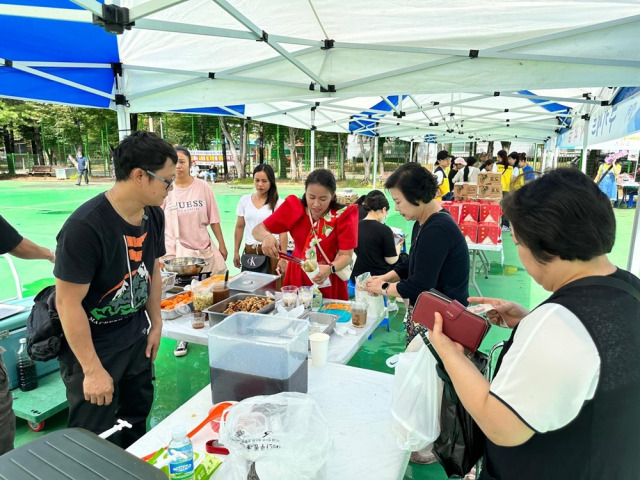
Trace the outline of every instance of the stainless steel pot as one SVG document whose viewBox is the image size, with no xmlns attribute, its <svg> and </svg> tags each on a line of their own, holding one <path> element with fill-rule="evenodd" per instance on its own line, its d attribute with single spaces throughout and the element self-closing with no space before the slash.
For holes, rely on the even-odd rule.
<svg viewBox="0 0 640 480">
<path fill-rule="evenodd" d="M 165 270 L 170 272 L 174 272 L 178 275 L 183 276 L 189 276 L 198 275 L 208 263 L 203 258 L 193 257 L 179 257 L 163 261 Z"/>
</svg>

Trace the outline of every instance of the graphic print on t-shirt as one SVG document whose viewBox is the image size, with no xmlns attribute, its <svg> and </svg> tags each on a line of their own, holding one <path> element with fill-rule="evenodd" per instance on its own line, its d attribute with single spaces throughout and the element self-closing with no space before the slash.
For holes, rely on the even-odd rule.
<svg viewBox="0 0 640 480">
<path fill-rule="evenodd" d="M 151 276 L 147 267 L 142 260 L 142 252 L 147 233 L 139 237 L 123 236 L 126 241 L 128 256 L 127 260 L 130 272 L 126 273 L 123 279 L 100 298 L 98 306 L 90 311 L 89 321 L 98 324 L 115 323 L 133 314 L 145 305 L 148 298 L 148 287 L 151 283 Z"/>
</svg>

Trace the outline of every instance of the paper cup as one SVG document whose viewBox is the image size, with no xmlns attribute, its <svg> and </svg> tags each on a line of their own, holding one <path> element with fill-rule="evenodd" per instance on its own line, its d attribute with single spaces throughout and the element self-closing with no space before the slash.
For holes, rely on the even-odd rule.
<svg viewBox="0 0 640 480">
<path fill-rule="evenodd" d="M 313 280 L 313 279 L 320 271 L 319 266 L 316 266 L 316 268 L 314 271 L 310 272 L 305 271 L 305 272 L 311 281 L 315 284 Z M 331 282 L 328 276 L 327 279 L 321 284 L 316 284 L 317 285 L 321 288 L 325 288 L 326 287 L 331 286 Z"/>
<path fill-rule="evenodd" d="M 310 335 L 309 340 L 311 348 L 311 365 L 313 366 L 320 367 L 326 365 L 327 361 L 328 354 L 329 340 L 330 336 L 324 333 L 317 332 Z"/>
</svg>

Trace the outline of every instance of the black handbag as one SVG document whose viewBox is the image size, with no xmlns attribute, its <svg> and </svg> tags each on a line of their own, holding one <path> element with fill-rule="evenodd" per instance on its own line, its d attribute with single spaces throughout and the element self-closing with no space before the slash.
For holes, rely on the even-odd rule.
<svg viewBox="0 0 640 480">
<path fill-rule="evenodd" d="M 448 478 L 463 478 L 474 466 L 483 455 L 486 442 L 486 436 L 464 407 L 457 396 L 451 380 L 439 356 L 424 334 L 421 333 L 423 339 L 437 360 L 436 368 L 438 375 L 443 381 L 443 393 L 441 407 L 440 420 L 441 434 L 434 442 L 432 451 L 447 474 Z M 469 358 L 483 375 L 488 363 L 488 356 L 477 351 Z"/>
<path fill-rule="evenodd" d="M 34 299 L 34 304 L 28 318 L 26 328 L 26 334 L 27 352 L 30 358 L 36 361 L 47 361 L 57 357 L 61 347 L 63 332 L 60 320 L 55 305 L 55 286 L 48 286 L 37 294 Z"/>
<path fill-rule="evenodd" d="M 240 258 L 241 268 L 242 271 L 249 271 L 259 273 L 270 273 L 270 262 L 269 257 L 265 255 L 255 254 L 251 254 L 243 253 Z"/>
</svg>

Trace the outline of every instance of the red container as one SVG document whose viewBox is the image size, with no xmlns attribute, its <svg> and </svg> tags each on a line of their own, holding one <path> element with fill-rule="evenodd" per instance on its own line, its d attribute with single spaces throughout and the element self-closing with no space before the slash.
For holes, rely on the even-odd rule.
<svg viewBox="0 0 640 480">
<path fill-rule="evenodd" d="M 478 225 L 476 222 L 465 222 L 458 224 L 465 238 L 466 242 L 472 244 L 477 243 Z"/>
<path fill-rule="evenodd" d="M 477 244 L 493 245 L 497 245 L 502 242 L 501 237 L 501 227 L 496 223 L 492 223 L 482 222 L 477 225 Z"/>
<path fill-rule="evenodd" d="M 449 212 L 456 223 L 459 223 L 461 208 L 460 202 L 456 202 L 446 201 L 441 203 L 441 206 Z"/>
<path fill-rule="evenodd" d="M 479 209 L 479 222 L 495 223 L 499 223 L 502 212 L 499 204 L 495 202 L 481 202 Z"/>
<path fill-rule="evenodd" d="M 460 224 L 467 222 L 477 222 L 479 217 L 479 211 L 480 203 L 466 201 L 461 203 L 461 211 L 459 219 Z"/>
</svg>

